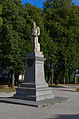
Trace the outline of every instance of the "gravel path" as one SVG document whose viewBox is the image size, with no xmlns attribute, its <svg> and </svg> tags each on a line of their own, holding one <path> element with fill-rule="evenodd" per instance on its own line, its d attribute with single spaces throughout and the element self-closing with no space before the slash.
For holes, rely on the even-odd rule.
<svg viewBox="0 0 79 119">
<path fill-rule="evenodd" d="M 28 106 L 20 105 L 10 104 L 4 103 L 0 103 L 0 119 L 79 119 L 79 92 L 77 92 L 73 89 L 71 88 L 67 88 L 63 87 L 65 88 L 55 88 L 53 89 L 53 93 L 57 96 L 65 97 L 69 97 L 69 100 L 65 102 L 60 103 L 56 103 L 56 104 L 45 107 L 40 108 Z M 0 97 L 8 97 L 13 95 L 13 93 L 0 93 Z"/>
</svg>

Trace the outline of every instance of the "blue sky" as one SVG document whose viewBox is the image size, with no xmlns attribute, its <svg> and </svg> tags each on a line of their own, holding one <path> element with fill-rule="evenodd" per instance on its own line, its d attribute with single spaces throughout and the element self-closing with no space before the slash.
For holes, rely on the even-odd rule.
<svg viewBox="0 0 79 119">
<path fill-rule="evenodd" d="M 30 3 L 32 4 L 30 5 L 34 5 L 41 8 L 43 7 L 43 2 L 47 0 L 22 0 L 23 4 L 27 2 Z M 76 4 L 74 5 L 79 5 L 79 0 L 74 0 L 72 1 Z"/>
</svg>

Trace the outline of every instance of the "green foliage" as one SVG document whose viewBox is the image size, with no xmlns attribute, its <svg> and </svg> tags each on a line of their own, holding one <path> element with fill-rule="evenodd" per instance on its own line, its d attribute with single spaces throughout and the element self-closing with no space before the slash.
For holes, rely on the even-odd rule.
<svg viewBox="0 0 79 119">
<path fill-rule="evenodd" d="M 79 92 L 79 88 L 78 88 L 75 90 Z"/>
<path fill-rule="evenodd" d="M 79 66 L 79 6 L 75 6 L 72 2 L 72 0 L 46 0 L 44 3 L 44 8 L 43 10 L 27 3 L 24 5 L 22 5 L 21 0 L 1 0 L 0 3 L 0 32 L 0 63 L 1 67 L 8 67 L 8 71 L 11 73 L 16 73 L 18 74 L 23 72 L 24 71 L 24 67 L 25 57 L 26 53 L 32 50 L 31 45 L 30 38 L 31 40 L 30 30 L 32 26 L 32 22 L 35 21 L 36 23 L 40 28 L 41 33 L 39 37 L 39 41 L 41 46 L 41 52 L 42 50 L 46 59 L 45 66 L 46 73 L 47 72 L 53 72 L 53 69 L 55 69 L 55 75 L 56 79 L 57 77 L 61 80 L 63 80 L 65 76 L 67 69 L 69 77 L 70 75 L 69 73 L 71 69 L 75 71 L 76 67 L 78 70 Z"/>
<path fill-rule="evenodd" d="M 2 5 L 0 3 L 0 30 L 1 32 L 2 23 L 3 25 L 3 20 L 1 16 L 2 12 Z M 0 53 L 1 55 L 2 50 L 0 48 Z M 1 47 L 1 41 L 0 43 L 0 47 Z"/>
<path fill-rule="evenodd" d="M 0 56 L 0 60 L 1 58 L 0 63 L 2 67 L 4 67 L 2 66 L 8 67 L 8 71 L 13 73 L 14 72 L 19 73 L 24 71 L 24 60 L 27 50 L 28 52 L 31 48 L 30 43 L 30 25 L 27 24 L 28 15 L 27 12 L 22 4 L 20 2 L 22 1 L 16 0 L 8 0 L 8 2 L 6 1 L 2 1 L 3 9 L 2 13 L 3 21 L 3 26 L 0 34 L 1 38 L 1 43 L 2 43 L 0 48 L 2 51 L 1 55 Z M 27 34 L 29 35 L 26 35 Z"/>
<path fill-rule="evenodd" d="M 3 23 L 2 16 L 1 18 L 2 10 L 2 5 L 0 3 L 0 29 Z"/>
<path fill-rule="evenodd" d="M 25 7 L 19 2 L 21 1 L 15 0 L 8 0 L 8 2 L 6 1 L 2 1 L 3 9 L 2 13 L 3 21 L 3 26 L 0 34 L 1 38 L 0 40 L 2 44 L 1 45 L 0 50 L 1 48 L 2 52 L 0 56 L 0 63 L 2 67 L 8 67 L 8 71 L 11 73 L 22 73 L 24 69 L 24 59 L 27 52 L 31 50 L 30 37 L 31 39 L 30 30 L 32 26 L 32 22 L 35 21 L 36 21 L 38 27 L 39 25 L 41 32 L 40 38 L 39 36 L 39 41 L 41 45 L 41 52 L 42 50 L 47 60 L 46 62 L 46 66 L 48 66 L 49 63 L 57 61 L 55 55 L 57 50 L 56 43 L 53 43 L 52 39 L 53 38 L 49 37 L 49 33 L 46 30 L 44 26 L 44 20 L 42 16 L 42 9 L 38 8 L 27 3 L 26 5 L 25 3 Z"/>
<path fill-rule="evenodd" d="M 79 44 L 78 46 L 79 42 L 79 14 L 78 10 L 79 12 L 79 7 L 74 5 L 72 2 L 72 0 L 46 0 L 44 3 L 44 8 L 43 13 L 45 24 L 46 30 L 49 31 L 50 38 L 51 36 L 53 40 L 57 45 L 58 49 L 57 59 L 58 59 L 57 67 L 57 71 L 56 75 L 58 75 L 60 79 L 60 81 L 62 76 L 64 79 L 66 67 L 72 67 L 74 69 L 79 68 Z"/>
</svg>

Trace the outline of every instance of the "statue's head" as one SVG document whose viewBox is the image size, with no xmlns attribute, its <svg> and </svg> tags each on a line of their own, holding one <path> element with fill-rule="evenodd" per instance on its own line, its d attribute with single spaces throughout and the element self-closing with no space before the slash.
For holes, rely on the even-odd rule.
<svg viewBox="0 0 79 119">
<path fill-rule="evenodd" d="M 33 25 L 35 28 L 36 26 L 36 24 L 34 20 Z"/>
</svg>

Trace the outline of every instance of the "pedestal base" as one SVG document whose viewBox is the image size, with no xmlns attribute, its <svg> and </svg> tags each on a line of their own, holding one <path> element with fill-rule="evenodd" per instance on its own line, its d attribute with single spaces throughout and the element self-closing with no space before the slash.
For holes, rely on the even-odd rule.
<svg viewBox="0 0 79 119">
<path fill-rule="evenodd" d="M 48 99 L 54 98 L 55 97 L 52 91 L 52 88 L 49 88 L 46 82 L 45 83 L 44 70 L 44 63 L 45 59 L 42 53 L 40 56 L 39 54 L 35 54 L 34 52 L 32 53 L 28 53 L 26 56 L 26 64 L 25 77 L 24 81 L 19 88 L 16 89 L 16 94 L 14 96 L 15 98 L 26 99 L 24 100 L 38 101 Z"/>
<path fill-rule="evenodd" d="M 52 88 L 46 87 L 42 85 L 41 84 L 40 88 L 37 88 L 33 86 L 35 85 L 23 83 L 22 85 L 24 85 L 22 88 L 22 86 L 16 89 L 16 91 L 15 98 L 26 99 L 24 100 L 38 101 L 48 99 L 56 97 L 53 95 L 53 93 Z"/>
</svg>

